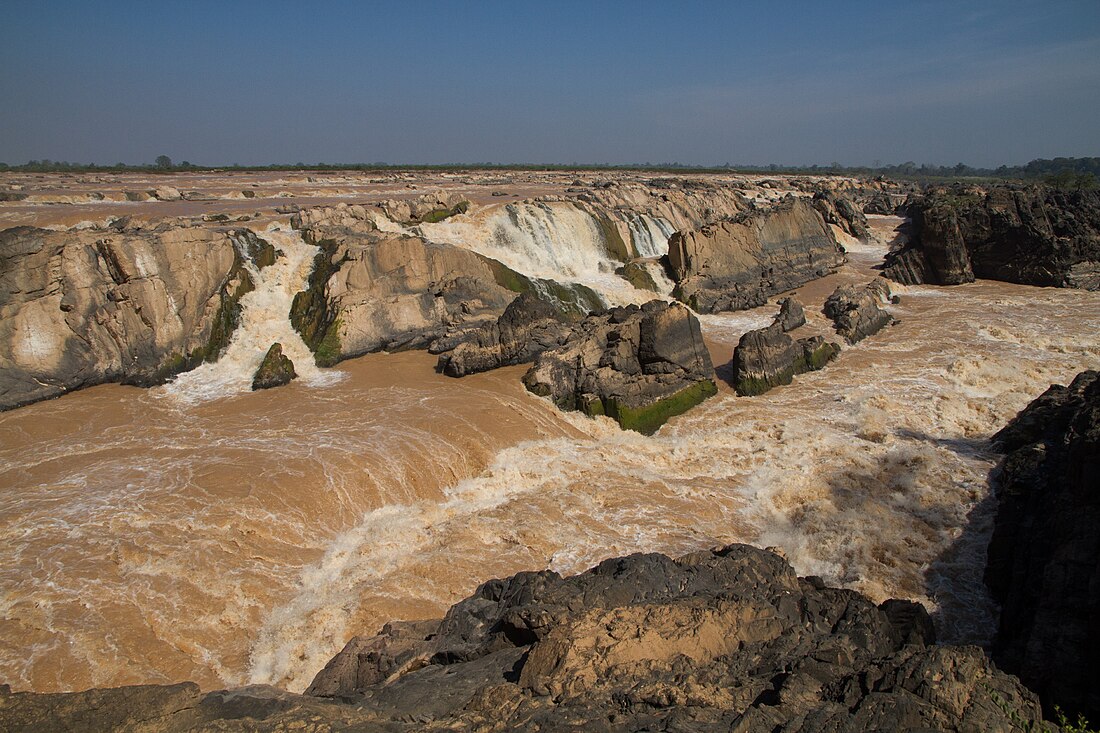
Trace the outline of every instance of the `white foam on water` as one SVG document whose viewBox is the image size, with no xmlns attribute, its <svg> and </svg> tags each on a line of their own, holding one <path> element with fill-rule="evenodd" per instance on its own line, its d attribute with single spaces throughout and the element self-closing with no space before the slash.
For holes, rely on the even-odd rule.
<svg viewBox="0 0 1100 733">
<path fill-rule="evenodd" d="M 284 355 L 290 358 L 301 383 L 315 387 L 328 385 L 343 378 L 342 372 L 317 367 L 312 353 L 290 322 L 289 315 L 294 296 L 305 288 L 318 248 L 305 242 L 297 231 L 278 223 L 257 234 L 270 242 L 280 254 L 272 265 L 259 269 L 246 257 L 242 257 L 245 267 L 255 282 L 255 289 L 242 297 L 239 323 L 223 353 L 216 362 L 204 364 L 178 376 L 171 382 L 158 389 L 157 393 L 183 403 L 203 402 L 250 391 L 254 375 L 272 344 L 281 343 Z"/>
</svg>

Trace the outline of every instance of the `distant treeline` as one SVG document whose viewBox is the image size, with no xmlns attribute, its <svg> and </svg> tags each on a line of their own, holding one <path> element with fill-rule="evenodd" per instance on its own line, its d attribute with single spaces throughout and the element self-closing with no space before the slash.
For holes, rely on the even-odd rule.
<svg viewBox="0 0 1100 733">
<path fill-rule="evenodd" d="M 0 164 L 0 171 L 36 172 L 105 173 L 137 172 L 148 173 L 168 173 L 194 171 L 368 171 L 389 172 L 401 170 L 440 171 L 488 170 L 592 171 L 635 170 L 679 173 L 732 172 L 793 174 L 824 174 L 916 180 L 956 179 L 963 178 L 1019 180 L 1043 180 L 1052 184 L 1094 187 L 1100 176 L 1100 157 L 1035 159 L 1022 166 L 1002 166 L 995 168 L 976 168 L 960 162 L 952 167 L 909 162 L 882 166 L 843 166 L 839 164 L 802 166 L 724 164 L 716 166 L 696 166 L 677 163 L 595 164 L 505 164 L 485 163 L 422 165 L 389 164 L 384 162 L 335 164 L 327 163 L 276 164 L 261 166 L 222 165 L 218 166 L 196 165 L 186 161 L 174 163 L 166 156 L 159 156 L 153 163 L 145 165 L 129 165 L 122 163 L 111 165 L 83 164 L 65 161 L 33 160 L 21 165 Z"/>
</svg>

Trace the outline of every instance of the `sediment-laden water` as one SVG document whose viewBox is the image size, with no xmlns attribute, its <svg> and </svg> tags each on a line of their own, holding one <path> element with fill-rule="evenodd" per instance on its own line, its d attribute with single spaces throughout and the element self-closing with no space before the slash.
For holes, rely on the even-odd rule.
<svg viewBox="0 0 1100 733">
<path fill-rule="evenodd" d="M 1048 385 L 1100 364 L 1100 295 L 1093 293 L 982 282 L 963 286 L 898 288 L 903 300 L 891 309 L 899 323 L 845 351 L 828 367 L 757 398 L 736 397 L 728 388 L 650 437 L 620 431 L 612 422 L 559 414 L 549 403 L 522 391 L 522 366 L 458 380 L 436 375 L 426 354 L 374 355 L 340 364 L 343 379 L 199 401 L 172 399 L 169 391 L 103 386 L 0 415 L 0 537 L 9 551 L 0 572 L 0 678 L 17 689 L 64 690 L 100 685 L 192 679 L 207 687 L 267 681 L 299 691 L 353 633 L 373 633 L 388 619 L 436 616 L 487 578 L 539 567 L 574 573 L 607 556 L 637 551 L 681 552 L 737 541 L 783 548 L 798 570 L 881 598 L 907 596 L 931 605 L 948 639 L 980 641 L 988 635 L 991 609 L 980 582 L 989 522 L 989 435 Z M 884 250 L 882 245 L 854 247 L 842 272 L 800 289 L 813 332 L 829 333 L 819 305 L 838 283 L 867 281 Z M 721 377 L 739 334 L 771 320 L 772 307 L 701 319 Z M 887 235 L 895 220 L 877 218 L 874 225 Z"/>
</svg>

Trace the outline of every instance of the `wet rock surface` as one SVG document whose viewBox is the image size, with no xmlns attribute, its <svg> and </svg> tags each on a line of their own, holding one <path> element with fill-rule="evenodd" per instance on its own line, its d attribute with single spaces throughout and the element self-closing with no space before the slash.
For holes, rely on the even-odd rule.
<svg viewBox="0 0 1100 733">
<path fill-rule="evenodd" d="M 837 333 L 843 336 L 850 345 L 878 332 L 893 322 L 893 317 L 879 306 L 890 300 L 891 296 L 888 282 L 880 277 L 863 286 L 838 287 L 825 301 L 823 311 L 825 315 L 834 321 Z"/>
<path fill-rule="evenodd" d="M 550 571 L 524 573 L 483 584 L 473 595 L 452 607 L 443 620 L 389 625 L 376 636 L 355 638 L 317 675 L 307 695 L 295 695 L 260 686 L 201 694 L 194 685 L 150 686 L 67 694 L 0 693 L 0 724 L 12 731 L 49 729 L 181 731 L 186 730 L 476 730 L 733 731 L 1002 730 L 1040 719 L 1039 702 L 1014 678 L 997 670 L 977 647 L 929 646 L 929 617 L 918 604 L 893 600 L 877 606 L 856 592 L 828 588 L 817 578 L 799 578 L 780 556 L 741 544 L 673 559 L 656 553 L 610 559 L 581 575 L 563 578 Z"/>
<path fill-rule="evenodd" d="M 749 396 L 761 394 L 776 386 L 790 384 L 795 375 L 820 369 L 841 351 L 838 345 L 825 342 L 819 335 L 796 340 L 786 333 L 806 323 L 801 303 L 791 297 L 781 301 L 780 312 L 768 327 L 745 332 L 734 351 L 732 360 L 734 385 L 739 394 Z"/>
<path fill-rule="evenodd" d="M 708 313 L 757 307 L 766 303 L 769 297 L 830 273 L 843 262 L 843 253 L 832 232 L 813 205 L 806 200 L 789 198 L 775 206 L 746 212 L 735 217 L 696 229 L 677 232 L 669 241 L 669 259 L 677 281 L 676 296 L 699 312 Z"/>
<path fill-rule="evenodd" d="M 884 272 L 888 278 L 904 284 L 959 284 L 982 278 L 1032 285 L 1100 290 L 1100 191 L 1066 191 L 1042 187 L 1019 187 L 999 186 L 986 190 L 957 186 L 950 189 L 934 189 L 912 199 L 906 208 L 913 221 L 913 236 L 909 244 L 888 256 Z"/>
<path fill-rule="evenodd" d="M 282 344 L 274 343 L 269 349 L 254 376 L 252 384 L 252 391 L 272 388 L 288 384 L 297 377 L 292 360 L 283 353 Z"/>
<path fill-rule="evenodd" d="M 995 444 L 1007 454 L 1001 466 L 997 492 L 998 506 L 985 576 L 986 583 L 1003 609 L 992 653 L 999 666 L 1021 677 L 1050 706 L 1057 704 L 1071 713 L 1084 712 L 1093 722 L 1100 718 L 1100 590 L 1100 371 L 1086 371 L 1078 375 L 1069 386 L 1053 385 L 992 438 Z"/>
<path fill-rule="evenodd" d="M 616 419 L 622 427 L 648 434 L 657 430 L 668 418 L 683 412 L 716 393 L 713 365 L 703 340 L 697 318 L 683 305 L 651 300 L 643 306 L 622 307 L 589 316 L 577 324 L 563 346 L 542 352 L 524 378 L 525 387 L 536 394 L 551 398 L 560 409 L 584 411 L 588 415 L 607 415 Z"/>
</svg>

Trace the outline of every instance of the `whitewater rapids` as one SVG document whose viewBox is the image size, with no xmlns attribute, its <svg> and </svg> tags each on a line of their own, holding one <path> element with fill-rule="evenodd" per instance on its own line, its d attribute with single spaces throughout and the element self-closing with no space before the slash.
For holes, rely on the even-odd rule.
<svg viewBox="0 0 1100 733">
<path fill-rule="evenodd" d="M 0 678 L 17 689 L 45 691 L 191 679 L 208 689 L 263 681 L 299 691 L 352 634 L 375 632 L 390 619 L 435 617 L 486 579 L 529 569 L 582 570 L 604 557 L 638 551 L 680 553 L 737 541 L 782 548 L 798 570 L 882 599 L 892 596 L 919 599 L 934 611 L 943 639 L 981 642 L 989 636 L 992 609 L 980 582 L 990 521 L 989 436 L 1048 385 L 1100 364 L 1100 294 L 981 282 L 963 286 L 898 288 L 897 324 L 845 351 L 829 366 L 757 398 L 736 397 L 724 382 L 718 395 L 671 422 L 652 438 L 621 431 L 611 421 L 564 414 L 521 388 L 522 366 L 456 380 L 435 374 L 426 354 L 374 355 L 340 364 L 347 378 L 320 388 L 297 382 L 280 389 L 193 402 L 110 384 L 0 415 L 0 539 L 10 549 L 0 572 Z M 881 244 L 852 252 L 842 272 L 800 288 L 813 333 L 829 333 L 820 305 L 837 284 L 868 281 L 885 248 Z M 769 321 L 775 305 L 701 320 L 721 378 L 740 333 Z M 604 274 L 597 258 L 576 264 L 577 279 Z M 888 237 L 895 220 L 876 218 L 873 223 Z"/>
</svg>

